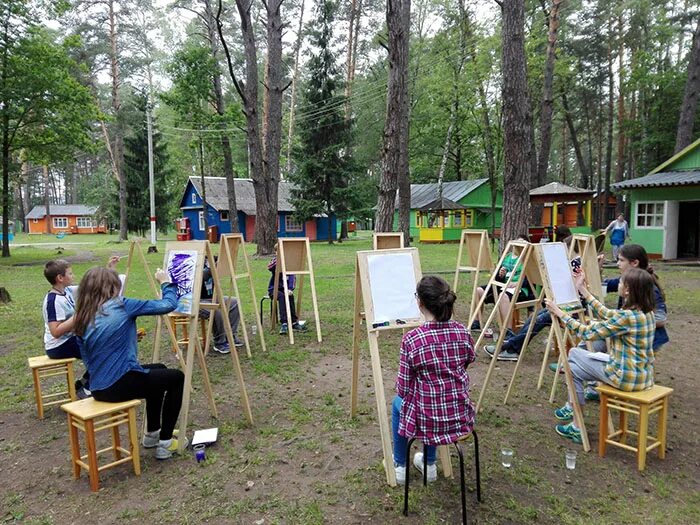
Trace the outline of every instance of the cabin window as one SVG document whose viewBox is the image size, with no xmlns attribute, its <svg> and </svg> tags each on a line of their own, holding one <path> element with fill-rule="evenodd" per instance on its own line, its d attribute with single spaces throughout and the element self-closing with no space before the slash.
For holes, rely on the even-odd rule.
<svg viewBox="0 0 700 525">
<path fill-rule="evenodd" d="M 465 216 L 464 227 L 471 228 L 474 224 L 474 212 L 473 208 L 465 211 Z"/>
<path fill-rule="evenodd" d="M 38 219 L 34 218 L 36 219 L 32 219 L 32 221 L 35 225 L 36 224 L 38 223 Z"/>
<path fill-rule="evenodd" d="M 204 231 L 205 228 L 204 223 L 204 213 L 203 211 L 199 211 L 198 214 L 198 227 L 200 231 Z"/>
<path fill-rule="evenodd" d="M 221 211 L 220 214 L 220 220 L 223 221 L 229 221 L 229 212 L 227 211 Z"/>
<path fill-rule="evenodd" d="M 455 211 L 453 217 L 453 226 L 456 227 L 461 227 L 463 222 L 463 212 L 461 211 Z"/>
<path fill-rule="evenodd" d="M 53 217 L 53 227 L 56 228 L 68 228 L 68 219 L 65 217 Z"/>
<path fill-rule="evenodd" d="M 303 232 L 303 224 L 295 219 L 290 215 L 285 215 L 285 230 L 288 232 Z"/>
<path fill-rule="evenodd" d="M 80 228 L 90 228 L 94 226 L 94 225 L 93 221 L 91 217 L 78 217 L 77 220 L 77 227 Z"/>
<path fill-rule="evenodd" d="M 663 219 L 664 215 L 664 202 L 638 202 L 636 208 L 636 226 L 639 228 L 663 228 L 664 223 Z"/>
<path fill-rule="evenodd" d="M 192 204 L 196 204 L 197 202 L 196 192 L 192 192 L 191 197 L 191 202 Z"/>
</svg>

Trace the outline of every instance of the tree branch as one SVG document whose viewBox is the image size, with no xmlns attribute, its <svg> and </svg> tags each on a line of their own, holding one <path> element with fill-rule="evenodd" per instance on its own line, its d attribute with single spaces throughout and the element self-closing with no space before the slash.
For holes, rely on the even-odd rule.
<svg viewBox="0 0 700 525">
<path fill-rule="evenodd" d="M 229 49 L 223 34 L 223 25 L 221 21 L 221 14 L 223 9 L 222 0 L 218 0 L 218 9 L 215 18 L 217 27 L 217 31 L 223 47 L 227 62 L 228 69 L 236 90 L 242 100 L 244 107 L 247 105 L 247 100 L 242 86 L 239 82 L 234 72 L 232 61 Z"/>
</svg>

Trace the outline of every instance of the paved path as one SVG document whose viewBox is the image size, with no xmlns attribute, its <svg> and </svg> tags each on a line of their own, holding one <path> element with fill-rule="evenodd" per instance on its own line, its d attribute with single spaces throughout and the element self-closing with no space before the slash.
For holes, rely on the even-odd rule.
<svg viewBox="0 0 700 525">
<path fill-rule="evenodd" d="M 87 242 L 89 241 L 81 242 L 66 242 L 59 241 L 55 242 L 29 243 L 14 244 L 16 243 L 10 243 L 9 246 L 17 248 L 20 247 L 50 247 L 57 246 L 64 247 L 62 246 L 83 245 L 90 245 L 97 244 L 94 242 Z"/>
</svg>

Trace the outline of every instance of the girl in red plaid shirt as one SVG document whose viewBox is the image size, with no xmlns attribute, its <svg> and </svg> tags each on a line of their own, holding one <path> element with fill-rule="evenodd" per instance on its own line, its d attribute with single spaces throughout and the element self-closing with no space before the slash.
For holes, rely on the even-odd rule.
<svg viewBox="0 0 700 525">
<path fill-rule="evenodd" d="M 449 444 L 472 431 L 475 413 L 469 395 L 469 376 L 466 369 L 475 359 L 474 344 L 467 327 L 451 319 L 456 295 L 442 278 L 435 276 L 427 276 L 422 278 L 417 287 L 416 296 L 420 310 L 425 319 L 425 323 L 404 335 L 400 352 L 400 366 L 396 383 L 397 395 L 393 402 L 392 421 L 394 444 L 394 459 L 397 483 L 404 484 L 406 473 L 406 451 L 408 439 L 414 437 L 422 441 L 427 447 L 428 482 L 437 479 L 436 454 L 436 445 Z M 414 464 L 422 473 L 423 465 L 423 453 L 419 452 L 414 455 Z"/>
</svg>

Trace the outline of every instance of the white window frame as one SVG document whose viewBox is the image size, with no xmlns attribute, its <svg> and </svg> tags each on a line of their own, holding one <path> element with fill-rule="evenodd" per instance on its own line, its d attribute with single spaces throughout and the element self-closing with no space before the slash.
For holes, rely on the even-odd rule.
<svg viewBox="0 0 700 525">
<path fill-rule="evenodd" d="M 39 223 L 38 222 L 38 219 L 34 218 L 33 220 L 32 218 L 32 222 L 35 224 Z"/>
<path fill-rule="evenodd" d="M 191 202 L 192 204 L 196 204 L 197 202 L 197 197 L 195 192 L 192 192 L 191 197 Z"/>
<path fill-rule="evenodd" d="M 199 231 L 204 231 L 204 213 L 203 211 L 199 211 L 198 214 L 198 227 Z"/>
<path fill-rule="evenodd" d="M 86 216 L 80 216 L 76 218 L 76 224 L 78 228 L 93 228 L 95 225 L 93 220 L 92 217 Z M 86 222 L 87 220 L 87 225 L 85 224 Z"/>
<path fill-rule="evenodd" d="M 303 232 L 303 228 L 304 224 L 293 219 L 292 215 L 285 215 L 285 231 L 294 233 Z"/>
<path fill-rule="evenodd" d="M 67 229 L 69 226 L 69 222 L 67 217 L 52 217 L 53 227 L 54 228 L 63 229 Z M 61 222 L 60 226 L 57 222 L 58 221 L 62 221 Z"/>
<path fill-rule="evenodd" d="M 222 222 L 226 222 L 229 221 L 229 212 L 226 210 L 222 210 L 224 211 L 220 211 L 220 219 Z"/>
<path fill-rule="evenodd" d="M 642 230 L 663 230 L 665 226 L 665 211 L 666 205 L 665 201 L 639 201 L 635 203 L 635 211 L 634 228 Z M 645 223 L 647 222 L 646 218 L 652 218 L 652 225 L 645 224 L 641 226 L 639 222 L 640 218 L 645 218 Z M 647 211 L 646 206 L 653 205 L 654 207 L 651 213 Z M 645 211 L 640 213 L 640 205 L 645 205 Z M 660 218 L 660 224 L 657 224 L 657 220 L 655 220 Z M 660 205 L 660 210 L 658 207 Z"/>
</svg>

